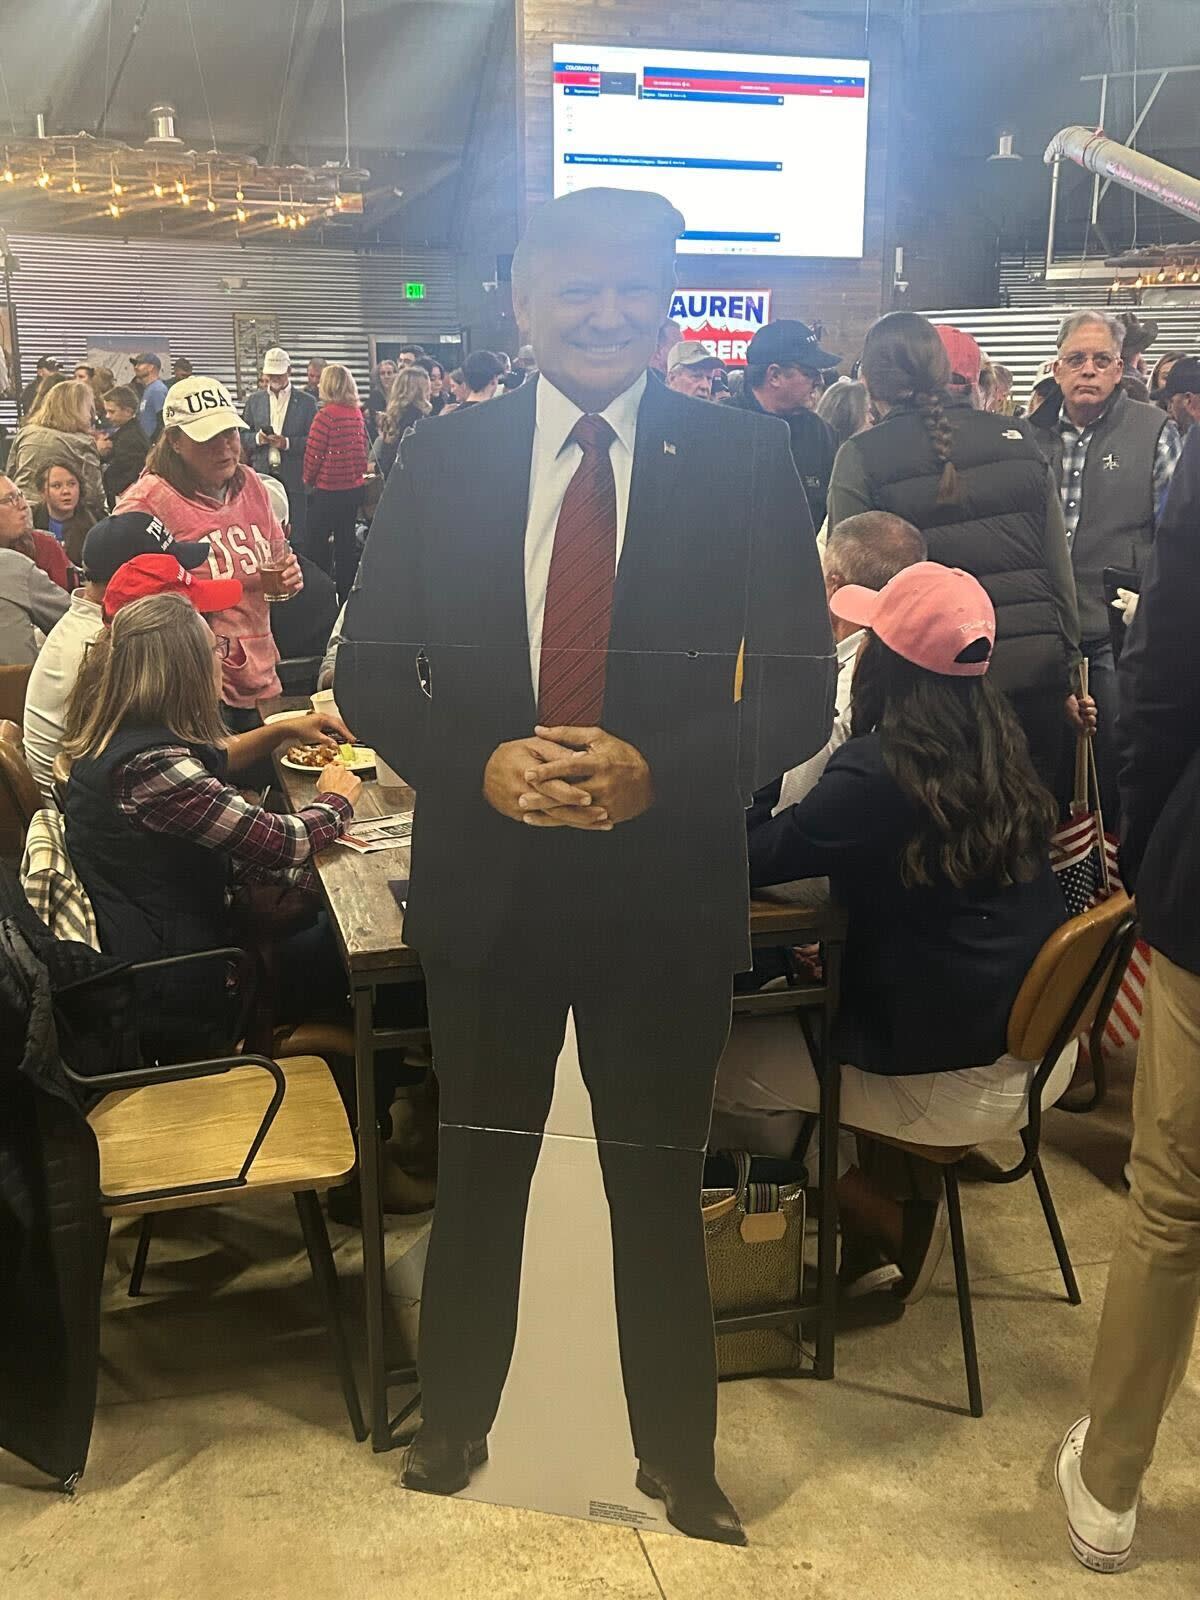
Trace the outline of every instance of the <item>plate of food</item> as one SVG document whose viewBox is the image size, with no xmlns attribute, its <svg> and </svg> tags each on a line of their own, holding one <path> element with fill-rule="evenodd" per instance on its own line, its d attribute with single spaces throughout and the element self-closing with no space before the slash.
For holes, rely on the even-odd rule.
<svg viewBox="0 0 1200 1600">
<path fill-rule="evenodd" d="M 377 763 L 375 751 L 368 747 L 350 745 L 298 744 L 286 749 L 280 757 L 281 765 L 293 771 L 316 773 L 333 764 L 340 765 L 359 775 L 375 770 Z"/>
</svg>

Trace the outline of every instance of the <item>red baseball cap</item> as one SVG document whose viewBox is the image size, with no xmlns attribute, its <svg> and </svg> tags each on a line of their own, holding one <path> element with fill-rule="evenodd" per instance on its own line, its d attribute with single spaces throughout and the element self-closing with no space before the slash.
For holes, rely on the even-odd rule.
<svg viewBox="0 0 1200 1600">
<path fill-rule="evenodd" d="M 980 347 L 973 337 L 964 331 L 948 325 L 934 325 L 949 359 L 953 382 L 955 375 L 970 385 L 978 383 L 982 371 L 983 355 Z"/>
<path fill-rule="evenodd" d="M 142 598 L 163 593 L 178 593 L 188 600 L 200 614 L 219 613 L 236 605 L 242 600 L 243 586 L 238 579 L 208 579 L 184 568 L 174 556 L 149 554 L 138 556 L 122 564 L 108 582 L 103 599 L 103 613 L 106 624 L 124 606 Z"/>
<path fill-rule="evenodd" d="M 878 592 L 853 584 L 838 589 L 829 601 L 831 612 L 841 620 L 872 630 L 882 643 L 909 662 L 937 675 L 963 677 L 984 675 L 988 669 L 996 632 L 994 607 L 982 585 L 968 573 L 931 562 L 921 562 L 900 571 Z M 988 651 L 981 660 L 960 661 L 961 652 L 981 639 L 987 641 Z"/>
</svg>

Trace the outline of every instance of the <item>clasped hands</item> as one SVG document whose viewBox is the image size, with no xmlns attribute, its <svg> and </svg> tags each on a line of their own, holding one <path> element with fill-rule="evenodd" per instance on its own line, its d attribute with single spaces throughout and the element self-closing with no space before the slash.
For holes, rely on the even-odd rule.
<svg viewBox="0 0 1200 1600">
<path fill-rule="evenodd" d="M 483 776 L 483 796 L 498 813 L 532 827 L 571 827 L 588 831 L 611 831 L 616 824 L 638 817 L 654 802 L 653 784 L 648 763 L 635 747 L 595 726 L 537 726 L 532 737 L 501 743 L 489 758 Z"/>
</svg>

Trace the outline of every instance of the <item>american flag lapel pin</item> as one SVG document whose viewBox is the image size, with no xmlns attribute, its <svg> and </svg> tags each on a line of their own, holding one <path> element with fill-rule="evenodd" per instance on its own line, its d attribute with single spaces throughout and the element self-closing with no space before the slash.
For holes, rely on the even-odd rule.
<svg viewBox="0 0 1200 1600">
<path fill-rule="evenodd" d="M 676 456 L 676 447 L 674 443 L 664 440 L 663 445 L 664 455 Z"/>
</svg>

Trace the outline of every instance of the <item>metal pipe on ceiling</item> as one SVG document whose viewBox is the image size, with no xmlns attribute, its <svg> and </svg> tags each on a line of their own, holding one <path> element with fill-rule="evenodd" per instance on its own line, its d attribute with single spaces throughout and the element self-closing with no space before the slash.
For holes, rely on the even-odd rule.
<svg viewBox="0 0 1200 1600">
<path fill-rule="evenodd" d="M 1069 158 L 1085 169 L 1195 221 L 1200 221 L 1200 179 L 1170 167 L 1143 153 L 1125 146 L 1097 131 L 1080 125 L 1074 125 L 1058 131 L 1043 154 L 1047 165 Z"/>
</svg>

